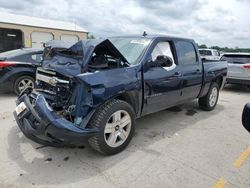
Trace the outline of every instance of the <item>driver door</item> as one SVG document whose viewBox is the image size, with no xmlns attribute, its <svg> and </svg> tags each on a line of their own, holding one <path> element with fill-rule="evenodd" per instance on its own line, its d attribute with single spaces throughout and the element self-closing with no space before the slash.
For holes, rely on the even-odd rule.
<svg viewBox="0 0 250 188">
<path fill-rule="evenodd" d="M 172 106 L 176 104 L 180 98 L 181 92 L 181 86 L 182 78 L 179 65 L 177 65 L 173 55 L 173 48 L 171 42 L 165 41 L 159 41 L 155 46 L 151 54 L 151 61 L 147 62 L 144 68 L 144 101 L 145 101 L 142 113 L 144 115 L 162 110 Z M 158 66 L 154 66 L 154 62 L 156 61 L 157 57 L 162 55 L 170 57 L 173 63 L 171 67 Z"/>
</svg>

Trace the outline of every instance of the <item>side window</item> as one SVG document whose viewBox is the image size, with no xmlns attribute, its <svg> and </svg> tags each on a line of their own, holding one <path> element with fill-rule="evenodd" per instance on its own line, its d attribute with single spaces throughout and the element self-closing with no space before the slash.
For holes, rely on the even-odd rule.
<svg viewBox="0 0 250 188">
<path fill-rule="evenodd" d="M 176 47 L 178 59 L 178 62 L 182 65 L 192 65 L 197 63 L 197 59 L 195 49 L 192 43 L 190 42 L 182 41 L 178 41 L 175 43 Z"/>
<path fill-rule="evenodd" d="M 220 56 L 218 51 L 214 51 L 214 55 L 216 56 Z"/>
<path fill-rule="evenodd" d="M 41 63 L 42 59 L 42 55 L 44 54 L 41 53 L 37 53 L 35 54 L 31 54 L 31 58 L 30 56 L 32 62 L 39 63 Z"/>
<path fill-rule="evenodd" d="M 212 56 L 212 51 L 210 50 L 205 51 L 207 52 L 207 56 Z"/>
<path fill-rule="evenodd" d="M 157 57 L 157 56 L 161 55 L 165 55 L 171 58 L 174 64 L 175 64 L 173 56 L 169 42 L 159 42 L 155 47 L 153 51 L 152 50 L 151 58 L 152 56 L 152 61 L 155 61 Z"/>
</svg>

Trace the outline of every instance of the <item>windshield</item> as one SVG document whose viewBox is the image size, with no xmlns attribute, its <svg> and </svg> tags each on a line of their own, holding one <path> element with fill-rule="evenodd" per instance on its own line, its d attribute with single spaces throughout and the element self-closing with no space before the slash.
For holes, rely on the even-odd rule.
<svg viewBox="0 0 250 188">
<path fill-rule="evenodd" d="M 250 55 L 223 55 L 221 59 L 221 60 L 225 60 L 229 63 L 238 64 L 249 64 L 250 62 Z"/>
<path fill-rule="evenodd" d="M 136 64 L 138 59 L 143 52 L 151 41 L 150 39 L 142 38 L 120 38 L 116 37 L 118 38 L 111 38 L 109 39 L 120 52 L 127 60 L 130 64 Z"/>
</svg>

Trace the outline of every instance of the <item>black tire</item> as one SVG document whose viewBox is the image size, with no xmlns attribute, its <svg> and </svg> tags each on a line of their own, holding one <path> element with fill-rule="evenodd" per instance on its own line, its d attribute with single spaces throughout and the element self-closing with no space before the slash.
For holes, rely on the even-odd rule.
<svg viewBox="0 0 250 188">
<path fill-rule="evenodd" d="M 117 100 L 115 99 L 106 103 L 99 108 L 95 113 L 91 119 L 88 125 L 89 128 L 96 128 L 100 129 L 100 133 L 96 136 L 92 137 L 88 140 L 91 147 L 95 150 L 103 154 L 107 155 L 111 155 L 116 154 L 120 152 L 125 149 L 131 140 L 133 136 L 135 129 L 135 113 L 132 107 L 126 102 L 121 100 Z M 115 147 L 111 147 L 106 143 L 104 130 L 105 130 L 106 124 L 114 113 L 120 111 L 126 111 L 129 116 L 130 116 L 131 122 L 130 131 L 124 143 L 119 146 Z"/>
<path fill-rule="evenodd" d="M 215 82 L 213 82 L 210 87 L 208 92 L 207 95 L 201 98 L 199 98 L 199 105 L 201 109 L 208 111 L 210 111 L 214 109 L 217 103 L 219 95 L 219 87 L 217 83 Z M 212 92 L 215 88 L 217 91 L 217 95 L 215 101 L 215 103 L 211 105 L 210 99 L 211 99 Z"/>
<path fill-rule="evenodd" d="M 22 92 L 19 87 L 19 85 L 22 81 L 26 80 L 24 81 L 28 80 L 32 82 L 33 86 L 35 85 L 35 79 L 33 77 L 26 75 L 22 75 L 24 76 L 19 76 L 14 82 L 13 88 L 14 92 L 18 95 Z"/>
<path fill-rule="evenodd" d="M 249 132 L 250 132 L 250 117 L 249 119 L 250 111 L 250 103 L 247 103 L 244 108 L 242 114 L 242 124 L 245 129 Z"/>
</svg>

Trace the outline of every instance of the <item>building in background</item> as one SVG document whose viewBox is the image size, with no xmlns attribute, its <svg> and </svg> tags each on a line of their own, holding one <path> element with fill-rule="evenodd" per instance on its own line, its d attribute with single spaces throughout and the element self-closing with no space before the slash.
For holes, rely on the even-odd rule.
<svg viewBox="0 0 250 188">
<path fill-rule="evenodd" d="M 7 13 L 0 13 L 0 52 L 16 49 L 23 47 L 30 47 L 39 48 L 43 47 L 43 43 L 47 42 L 51 40 L 60 40 L 72 42 L 76 42 L 79 40 L 87 38 L 88 32 L 84 29 L 74 23 L 40 18 L 20 15 L 13 14 Z"/>
</svg>

